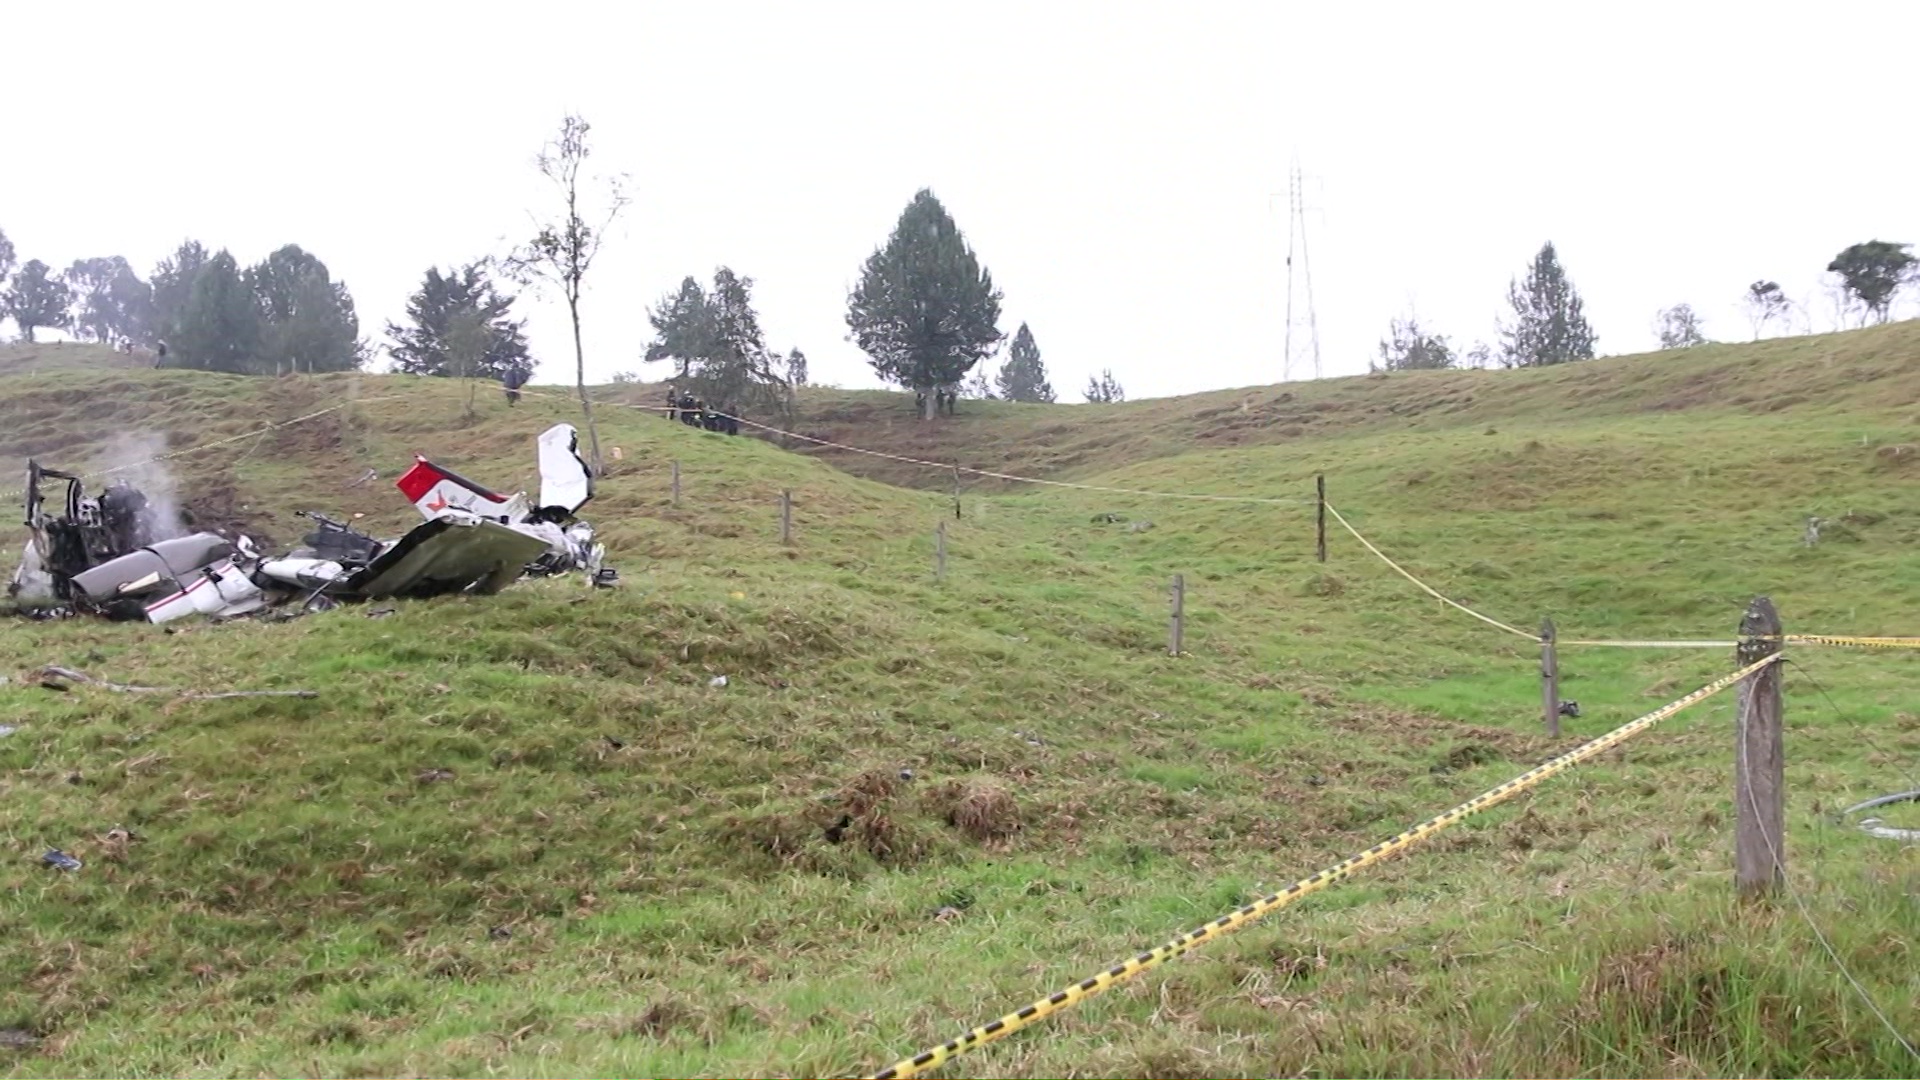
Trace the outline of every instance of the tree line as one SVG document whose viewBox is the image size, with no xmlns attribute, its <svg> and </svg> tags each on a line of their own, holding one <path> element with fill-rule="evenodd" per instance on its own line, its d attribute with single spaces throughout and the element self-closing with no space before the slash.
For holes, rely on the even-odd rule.
<svg viewBox="0 0 1920 1080">
<path fill-rule="evenodd" d="M 1584 315 L 1584 303 L 1571 282 L 1551 241 L 1537 253 L 1524 276 L 1509 283 L 1509 311 L 1499 324 L 1499 348 L 1477 343 L 1460 356 L 1446 336 L 1429 331 L 1412 315 L 1391 320 L 1387 338 L 1379 343 L 1379 357 L 1369 367 L 1376 372 L 1385 371 L 1497 366 L 1510 368 L 1546 366 L 1593 358 L 1598 339 Z M 1857 316 L 1857 326 L 1889 320 L 1893 303 L 1904 289 L 1920 288 L 1920 262 L 1910 251 L 1911 245 L 1875 240 L 1849 245 L 1826 266 L 1843 298 L 1842 327 L 1849 311 Z M 1653 325 L 1662 351 L 1710 344 L 1701 319 L 1690 304 L 1680 303 L 1657 312 Z M 1756 341 L 1771 323 L 1784 322 L 1796 307 L 1777 282 L 1763 279 L 1749 286 L 1742 299 Z"/>
<path fill-rule="evenodd" d="M 143 279 L 123 256 L 80 258 L 62 272 L 35 258 L 17 265 L 14 245 L 0 232 L 0 312 L 12 319 L 24 340 L 32 341 L 39 330 L 62 330 L 77 338 L 128 350 L 139 347 L 155 350 L 161 366 L 246 374 L 337 371 L 358 368 L 369 355 L 346 284 L 333 280 L 324 262 L 294 243 L 281 247 L 253 266 L 243 268 L 226 249 L 210 252 L 197 241 L 186 241 Z"/>
</svg>

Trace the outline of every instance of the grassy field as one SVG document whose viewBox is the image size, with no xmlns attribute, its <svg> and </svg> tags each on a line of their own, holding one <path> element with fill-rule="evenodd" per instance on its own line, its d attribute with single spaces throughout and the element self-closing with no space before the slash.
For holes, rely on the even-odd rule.
<svg viewBox="0 0 1920 1080">
<path fill-rule="evenodd" d="M 1338 860 L 1730 670 L 1728 650 L 1562 650 L 1562 692 L 1583 708 L 1558 741 L 1540 733 L 1537 649 L 1427 599 L 1339 531 L 1315 563 L 1311 506 L 1177 500 L 969 482 L 955 521 L 947 475 L 852 455 L 805 455 L 607 408 L 601 441 L 621 451 L 589 514 L 612 546 L 620 590 L 526 582 L 496 597 L 405 603 L 384 619 L 354 608 L 292 622 L 175 627 L 0 621 L 0 838 L 0 1025 L 5 1075 L 848 1075 L 883 1067 Z M 1786 674 L 1791 900 L 1743 906 L 1731 890 L 1731 695 L 1718 696 L 1588 766 L 1170 967 L 947 1068 L 975 1076 L 1493 1075 L 1907 1076 L 1920 1066 L 1847 984 L 1813 925 L 1900 1032 L 1920 1036 L 1920 857 L 1836 819 L 1851 802 L 1920 785 L 1920 655 L 1802 648 Z M 1551 614 L 1564 636 L 1730 637 L 1752 595 L 1771 595 L 1792 632 L 1920 634 L 1920 326 L 1596 362 L 1548 372 L 1424 374 L 1245 390 L 1113 407 L 974 405 L 952 421 L 918 424 L 901 396 L 820 392 L 803 401 L 801 431 L 857 446 L 1073 481 L 1173 492 L 1303 499 L 1324 471 L 1333 503 L 1385 551 L 1453 597 L 1524 628 Z M 503 488 L 532 481 L 532 436 L 570 411 L 561 399 L 481 394 L 472 420 L 457 385 L 383 375 L 263 380 L 102 368 L 41 354 L 29 367 L 1 355 L 0 460 L 89 468 L 230 438 L 167 463 L 188 514 L 288 541 L 303 507 L 397 529 L 415 515 L 390 484 L 416 451 Z M 314 688 L 318 699 L 184 700 L 32 685 L 43 664 L 178 689 Z M 1175 572 L 1188 581 L 1186 656 L 1166 656 L 1166 585 Z M 795 544 L 778 544 L 780 490 L 795 494 Z M 933 581 L 933 532 L 947 522 L 949 576 Z M 49 846 L 86 861 L 70 875 L 38 865 Z M 346 402 L 336 413 L 263 435 L 258 427 Z M 682 505 L 669 506 L 667 461 L 683 466 Z M 1818 547 L 1801 542 L 1807 515 L 1830 519 Z"/>
</svg>

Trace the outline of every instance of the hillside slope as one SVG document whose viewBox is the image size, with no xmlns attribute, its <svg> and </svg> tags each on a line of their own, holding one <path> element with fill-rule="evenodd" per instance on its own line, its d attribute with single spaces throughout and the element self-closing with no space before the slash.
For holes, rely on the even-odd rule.
<svg viewBox="0 0 1920 1080">
<path fill-rule="evenodd" d="M 382 619 L 354 607 L 289 623 L 180 627 L 1 622 L 0 837 L 0 1026 L 38 1040 L 0 1053 L 5 1074 L 846 1075 L 946 1038 L 1343 857 L 1728 671 L 1726 650 L 1562 650 L 1563 693 L 1582 705 L 1559 742 L 1540 734 L 1537 650 L 1426 599 L 1338 530 L 1326 565 L 1313 561 L 1311 506 L 1153 499 L 1053 488 L 947 495 L 888 487 L 771 446 L 609 408 L 602 441 L 621 452 L 589 514 L 613 546 L 621 589 L 523 583 L 496 597 L 405 603 Z M 1854 994 L 1794 904 L 1740 906 L 1730 891 L 1730 697 L 1722 695 L 1582 769 L 1179 964 L 953 1066 L 951 1075 L 1908 1075 L 1913 1060 Z M 1230 398 L 1035 412 L 1073 418 L 1078 467 L 1021 447 L 1010 425 L 982 456 L 1117 486 L 1220 495 L 1300 495 L 1324 471 L 1336 506 L 1391 555 L 1464 602 L 1523 627 L 1551 614 L 1566 636 L 1727 637 L 1754 592 L 1773 595 L 1793 632 L 1916 633 L 1920 531 L 1908 373 L 1883 355 L 1896 328 L 1833 339 L 1835 380 L 1801 403 L 1649 409 L 1646 381 L 1761 366 L 1767 346 L 1623 381 L 1605 371 L 1466 404 L 1495 412 L 1384 420 L 1410 377 L 1297 390 L 1355 400 L 1345 425 L 1223 449 L 1174 439 L 1181 422 Z M 532 435 L 570 410 L 562 399 L 481 397 L 470 421 L 459 386 L 383 375 L 252 380 L 167 372 L 84 371 L 11 377 L 0 400 L 0 459 L 101 469 L 165 447 L 168 474 L 197 523 L 241 524 L 286 540 L 307 506 L 395 529 L 414 516 L 390 484 L 415 452 L 502 487 L 532 479 Z M 1897 1029 L 1920 1031 L 1920 1002 L 1904 946 L 1920 932 L 1920 857 L 1836 821 L 1834 808 L 1910 785 L 1920 741 L 1920 656 L 1800 648 L 1788 673 L 1789 866 L 1807 913 Z M 31 672 L 50 662 L 141 685 L 203 689 L 308 687 L 320 698 L 203 701 L 34 687 Z M 1166 656 L 1166 583 L 1188 581 L 1186 655 Z M 795 543 L 778 544 L 780 491 L 795 495 Z M 48 846 L 84 859 L 72 875 L 37 864 Z M 933 531 L 945 523 L 949 575 L 933 580 Z M 1715 393 L 1760 400 L 1765 387 L 1728 377 Z M 1820 545 L 1801 542 L 1807 514 L 1830 519 Z M 671 506 L 667 461 L 680 462 L 684 497 Z M 261 424 L 340 409 L 263 435 Z"/>
<path fill-rule="evenodd" d="M 1659 413 L 1748 416 L 1782 412 L 1903 413 L 1909 421 L 1920 407 L 1920 322 L 1904 322 L 1862 331 L 1604 359 L 1554 368 L 1516 371 L 1409 372 L 1235 389 L 1105 406 L 962 402 L 957 416 L 924 423 L 915 417 L 911 395 L 896 392 L 811 390 L 801 394 L 798 431 L 814 438 L 928 460 L 1041 477 L 1084 476 L 1138 461 L 1206 450 L 1306 442 L 1382 432 L 1434 432 L 1515 422 L 1554 426 L 1571 420 Z M 938 472 L 870 456 L 816 448 L 805 450 L 856 474 L 897 484 L 945 489 L 951 478 Z M 657 406 L 664 402 L 664 388 L 611 388 L 616 396 Z"/>
</svg>

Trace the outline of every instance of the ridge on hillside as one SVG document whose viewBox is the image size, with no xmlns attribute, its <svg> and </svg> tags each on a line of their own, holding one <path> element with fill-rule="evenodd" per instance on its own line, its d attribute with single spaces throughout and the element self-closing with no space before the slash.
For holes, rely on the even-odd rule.
<svg viewBox="0 0 1920 1080">
<path fill-rule="evenodd" d="M 1853 331 L 1597 359 L 1539 369 L 1396 372 L 1220 390 L 1111 405 L 1043 405 L 963 400 L 956 416 L 921 421 L 905 392 L 802 389 L 793 430 L 811 438 L 908 457 L 1042 478 L 1084 478 L 1145 461 L 1191 452 L 1286 443 L 1393 429 L 1427 431 L 1525 420 L 1549 424 L 1560 418 L 1685 411 L 1764 413 L 1849 406 L 1891 411 L 1920 405 L 1920 320 Z M 898 485 L 946 490 L 950 476 L 911 464 L 819 446 L 794 445 L 796 452 L 822 457 L 848 472 Z M 610 387 L 613 400 L 664 407 L 664 383 Z"/>
</svg>

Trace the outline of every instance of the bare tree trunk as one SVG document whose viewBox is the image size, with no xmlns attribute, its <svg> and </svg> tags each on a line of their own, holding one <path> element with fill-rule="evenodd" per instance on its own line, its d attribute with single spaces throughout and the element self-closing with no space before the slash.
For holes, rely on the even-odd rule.
<svg viewBox="0 0 1920 1080">
<path fill-rule="evenodd" d="M 591 403 L 584 380 L 584 359 L 577 296 L 569 296 L 569 304 L 576 354 L 577 388 L 588 430 L 593 474 L 597 477 L 605 474 Z"/>
</svg>

